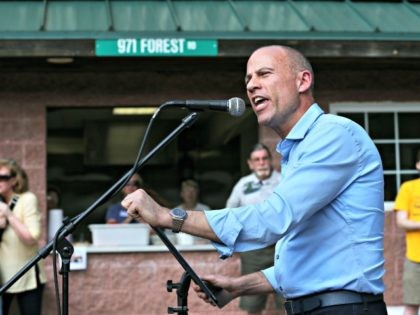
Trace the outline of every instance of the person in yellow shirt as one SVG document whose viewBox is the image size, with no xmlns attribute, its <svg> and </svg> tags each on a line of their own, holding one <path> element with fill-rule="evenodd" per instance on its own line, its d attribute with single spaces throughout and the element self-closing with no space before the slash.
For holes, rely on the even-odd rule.
<svg viewBox="0 0 420 315">
<path fill-rule="evenodd" d="M 0 201 L 0 228 L 3 231 L 0 243 L 0 284 L 4 283 L 17 273 L 27 262 L 37 254 L 38 246 L 38 242 L 41 236 L 41 217 L 38 205 L 38 200 L 34 193 L 28 191 L 28 184 L 26 172 L 13 160 L 9 159 L 0 159 L 0 194 L 2 201 Z M 7 315 L 10 313 L 9 308 L 13 299 L 17 298 L 18 305 L 21 315 L 41 315 L 43 286 L 46 281 L 42 260 L 37 265 L 30 269 L 3 294 L 3 305 L 2 307 L 3 315 Z"/>
<path fill-rule="evenodd" d="M 404 315 L 417 315 L 420 303 L 420 219 L 420 178 L 407 181 L 403 183 L 397 196 L 395 202 L 394 210 L 396 211 L 396 217 L 397 225 L 406 231 L 406 258 L 404 263 L 403 280 L 403 302 L 405 305 Z M 417 153 L 415 168 L 420 172 L 420 149 Z"/>
</svg>

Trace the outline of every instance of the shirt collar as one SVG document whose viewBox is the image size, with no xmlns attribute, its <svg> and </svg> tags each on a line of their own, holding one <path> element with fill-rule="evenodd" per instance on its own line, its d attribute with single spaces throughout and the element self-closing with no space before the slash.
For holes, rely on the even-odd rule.
<svg viewBox="0 0 420 315">
<path fill-rule="evenodd" d="M 255 173 L 255 172 L 252 173 L 253 177 L 252 176 L 252 180 L 254 183 L 258 183 L 263 184 L 269 181 L 271 178 L 274 170 L 272 170 L 272 172 L 269 177 L 263 180 L 260 180 Z"/>
<path fill-rule="evenodd" d="M 291 148 L 293 144 L 293 140 L 298 140 L 303 139 L 316 120 L 321 116 L 324 112 L 317 103 L 313 103 L 309 108 L 304 114 L 298 121 L 288 134 L 285 139 L 281 140 L 277 145 L 276 149 L 282 156 L 282 160 L 287 159 Z M 285 141 L 290 140 L 292 141 Z"/>
<path fill-rule="evenodd" d="M 309 107 L 309 108 L 304 114 L 298 121 L 286 137 L 286 139 L 295 140 L 303 139 L 313 124 L 318 118 L 318 117 L 324 113 L 324 112 L 319 106 L 316 102 Z"/>
</svg>

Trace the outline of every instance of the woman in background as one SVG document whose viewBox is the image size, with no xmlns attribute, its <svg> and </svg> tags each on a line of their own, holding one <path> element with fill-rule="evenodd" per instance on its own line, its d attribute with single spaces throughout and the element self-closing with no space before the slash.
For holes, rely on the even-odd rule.
<svg viewBox="0 0 420 315">
<path fill-rule="evenodd" d="M 14 275 L 32 258 L 37 254 L 38 246 L 38 242 L 41 236 L 41 218 L 39 210 L 37 197 L 32 193 L 28 191 L 28 181 L 26 173 L 14 160 L 8 159 L 0 159 L 0 195 L 2 199 L 0 202 L 0 228 L 3 231 L 0 243 L 0 271 L 1 283 L 4 283 Z M 18 305 L 21 315 L 41 315 L 43 287 L 46 280 L 41 260 L 37 265 L 30 269 L 3 294 L 3 315 L 8 315 L 12 300 L 16 297 Z"/>
</svg>

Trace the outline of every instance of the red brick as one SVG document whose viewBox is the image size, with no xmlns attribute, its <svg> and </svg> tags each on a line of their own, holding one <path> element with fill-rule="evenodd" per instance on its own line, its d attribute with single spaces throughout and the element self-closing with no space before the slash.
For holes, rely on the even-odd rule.
<svg viewBox="0 0 420 315">
<path fill-rule="evenodd" d="M 0 143 L 0 156 L 3 158 L 12 158 L 19 162 L 22 161 L 23 157 L 23 145 L 19 143 L 1 142 Z"/>
</svg>

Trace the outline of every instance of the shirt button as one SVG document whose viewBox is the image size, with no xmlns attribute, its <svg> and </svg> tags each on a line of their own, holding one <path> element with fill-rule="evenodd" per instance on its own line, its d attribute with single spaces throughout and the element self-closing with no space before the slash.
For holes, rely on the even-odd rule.
<svg viewBox="0 0 420 315">
<path fill-rule="evenodd" d="M 279 255 L 277 254 L 275 257 L 276 261 L 277 260 L 279 259 Z"/>
</svg>

